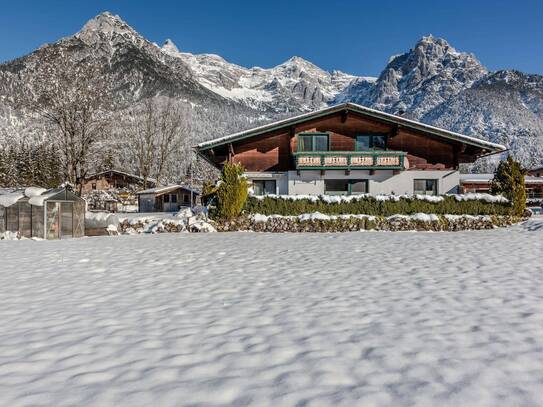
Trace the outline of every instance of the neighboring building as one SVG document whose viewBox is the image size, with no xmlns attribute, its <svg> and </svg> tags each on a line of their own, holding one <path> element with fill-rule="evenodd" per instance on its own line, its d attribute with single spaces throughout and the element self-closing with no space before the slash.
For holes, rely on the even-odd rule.
<svg viewBox="0 0 543 407">
<path fill-rule="evenodd" d="M 116 170 L 106 170 L 86 177 L 82 189 L 82 194 L 87 194 L 93 191 L 109 191 L 113 190 L 117 191 L 124 190 L 131 190 L 135 191 L 143 187 L 144 178 L 138 175 L 128 173 Z M 152 188 L 156 186 L 156 180 L 147 178 L 147 186 Z"/>
<path fill-rule="evenodd" d="M 529 176 L 538 177 L 543 177 L 543 167 L 538 167 L 528 170 L 528 174 Z"/>
<path fill-rule="evenodd" d="M 7 231 L 20 234 L 18 236 L 28 238 L 35 237 L 49 239 L 63 239 L 75 237 L 81 237 L 85 235 L 85 201 L 74 193 L 64 188 L 45 190 L 37 188 L 28 188 L 24 190 L 17 190 L 0 194 L 0 234 Z"/>
<path fill-rule="evenodd" d="M 82 195 L 88 204 L 88 209 L 93 210 L 99 210 L 111 212 L 137 211 L 137 200 L 136 191 L 143 189 L 144 178 L 138 175 L 131 174 L 116 170 L 107 170 L 88 176 L 85 181 L 82 188 Z M 147 178 L 147 183 L 148 187 L 152 188 L 156 186 L 156 180 Z"/>
<path fill-rule="evenodd" d="M 461 190 L 466 193 L 470 192 L 485 193 L 490 192 L 491 187 L 491 183 L 494 177 L 494 174 L 460 174 Z M 527 176 L 525 178 L 526 195 L 528 201 L 543 201 L 543 177 Z"/>
<path fill-rule="evenodd" d="M 504 146 L 438 128 L 354 104 L 347 103 L 302 115 L 199 144 L 196 148 L 197 153 L 219 169 L 228 161 L 242 164 L 255 194 L 309 195 L 330 194 L 441 194 L 459 191 L 459 163 L 473 163 L 477 158 L 507 150 Z"/>
<path fill-rule="evenodd" d="M 174 212 L 183 207 L 190 207 L 195 205 L 200 192 L 198 192 L 187 187 L 176 185 L 169 185 L 171 186 L 159 187 L 145 190 L 137 193 L 138 199 L 138 204 L 139 212 Z"/>
</svg>

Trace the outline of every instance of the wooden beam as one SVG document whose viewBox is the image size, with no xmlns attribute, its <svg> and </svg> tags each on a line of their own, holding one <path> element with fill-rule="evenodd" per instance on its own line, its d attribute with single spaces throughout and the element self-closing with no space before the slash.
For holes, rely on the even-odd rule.
<svg viewBox="0 0 543 407">
<path fill-rule="evenodd" d="M 453 166 L 456 170 L 459 166 L 459 158 L 462 148 L 464 147 L 465 150 L 465 144 L 463 144 L 460 146 L 456 144 L 453 147 Z"/>
<path fill-rule="evenodd" d="M 228 162 L 232 162 L 234 155 L 235 155 L 234 150 L 232 143 L 229 143 L 228 146 Z"/>
<path fill-rule="evenodd" d="M 399 135 L 399 128 L 400 126 L 396 124 L 396 125 L 393 126 L 390 136 L 389 135 L 390 139 L 392 139 Z"/>
<path fill-rule="evenodd" d="M 296 132 L 296 128 L 293 126 L 292 125 L 289 129 L 289 133 L 290 137 L 294 137 Z"/>
</svg>

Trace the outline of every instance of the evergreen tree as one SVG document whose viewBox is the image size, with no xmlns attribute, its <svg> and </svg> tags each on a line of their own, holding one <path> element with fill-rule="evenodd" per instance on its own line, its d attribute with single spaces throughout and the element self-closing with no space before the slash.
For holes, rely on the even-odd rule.
<svg viewBox="0 0 543 407">
<path fill-rule="evenodd" d="M 7 186 L 6 182 L 9 163 L 8 164 L 7 150 L 5 147 L 0 145 L 0 187 L 4 187 Z"/>
<path fill-rule="evenodd" d="M 247 199 L 248 195 L 248 184 L 246 178 L 243 176 L 244 170 L 241 164 L 226 163 L 222 172 L 216 194 L 217 196 L 217 207 L 219 217 L 223 219 L 232 219 L 240 214 Z"/>
<path fill-rule="evenodd" d="M 506 197 L 512 203 L 512 214 L 518 216 L 522 216 L 526 207 L 526 200 L 525 177 L 527 171 L 522 166 L 510 156 L 508 158 L 500 163 L 495 173 L 491 186 L 491 192 L 494 194 L 500 194 Z"/>
</svg>

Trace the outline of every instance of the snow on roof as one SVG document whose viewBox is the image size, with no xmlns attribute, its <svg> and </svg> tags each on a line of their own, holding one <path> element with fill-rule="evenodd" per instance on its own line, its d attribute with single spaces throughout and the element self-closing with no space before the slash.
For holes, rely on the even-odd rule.
<svg viewBox="0 0 543 407">
<path fill-rule="evenodd" d="M 114 169 L 109 169 L 111 170 L 106 170 L 95 173 L 90 175 L 86 177 L 88 179 L 107 173 L 111 172 L 129 177 L 138 179 L 142 181 L 144 180 L 144 177 L 139 175 L 126 172 Z M 146 181 L 156 183 L 156 179 L 148 177 Z"/>
<path fill-rule="evenodd" d="M 198 194 L 200 193 L 196 190 L 186 186 L 180 185 L 167 185 L 169 186 L 164 186 L 153 188 L 148 189 L 137 192 L 137 194 L 161 194 L 169 192 L 178 189 L 184 189 L 191 192 Z"/>
<path fill-rule="evenodd" d="M 460 181 L 463 183 L 483 183 L 487 184 L 491 182 L 494 177 L 494 173 L 480 173 L 478 174 L 460 174 Z M 541 177 L 529 176 L 525 176 L 525 184 L 543 184 L 543 178 Z"/>
<path fill-rule="evenodd" d="M 4 193 L 0 193 L 0 206 L 7 207 L 14 205 L 14 204 L 20 200 L 20 199 L 25 197 L 24 193 L 25 192 L 21 190 L 17 190 L 15 191 Z"/>
<path fill-rule="evenodd" d="M 481 173 L 477 174 L 460 174 L 460 180 L 463 182 L 489 182 L 494 178 L 494 174 L 492 173 Z"/>
<path fill-rule="evenodd" d="M 246 138 L 267 131 L 289 126 L 305 120 L 322 116 L 328 114 L 338 112 L 345 109 L 371 116 L 410 128 L 426 131 L 435 135 L 459 141 L 496 152 L 507 150 L 505 146 L 462 134 L 450 131 L 399 116 L 394 115 L 352 103 L 344 103 L 316 111 L 303 114 L 271 123 L 251 129 L 236 133 L 212 140 L 200 143 L 196 147 L 197 150 L 204 150 L 224 143 Z"/>
<path fill-rule="evenodd" d="M 4 189 L 0 189 L 0 206 L 7 207 L 11 206 L 18 202 L 20 199 L 29 198 L 28 203 L 35 206 L 43 206 L 44 201 L 52 197 L 65 190 L 65 188 L 57 188 L 47 189 L 36 187 L 28 187 L 26 188 L 20 188 L 12 190 Z"/>
</svg>

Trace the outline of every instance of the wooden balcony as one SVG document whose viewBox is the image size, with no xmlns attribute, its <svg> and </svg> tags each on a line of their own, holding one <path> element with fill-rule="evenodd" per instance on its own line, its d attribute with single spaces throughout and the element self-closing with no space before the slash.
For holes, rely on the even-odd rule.
<svg viewBox="0 0 543 407">
<path fill-rule="evenodd" d="M 301 152 L 293 153 L 297 170 L 335 170 L 374 170 L 378 169 L 393 170 L 403 170 L 406 153 L 399 151 L 323 151 L 321 152 Z"/>
</svg>

